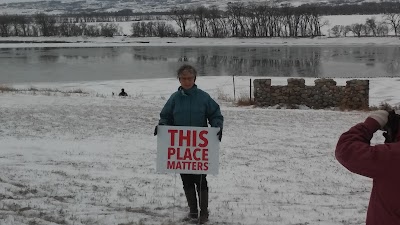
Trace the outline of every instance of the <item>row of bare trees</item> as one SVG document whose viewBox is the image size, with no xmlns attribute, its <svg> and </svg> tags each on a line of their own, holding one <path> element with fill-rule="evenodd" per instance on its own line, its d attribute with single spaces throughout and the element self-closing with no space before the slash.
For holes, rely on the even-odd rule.
<svg viewBox="0 0 400 225">
<path fill-rule="evenodd" d="M 226 11 L 222 11 L 214 6 L 208 7 L 201 6 L 193 8 L 174 8 L 171 12 L 171 18 L 176 22 L 179 27 L 179 36 L 185 36 L 208 37 L 279 37 L 295 37 L 318 36 L 322 35 L 321 31 L 321 27 L 327 25 L 327 21 L 321 21 L 321 16 L 317 8 L 313 6 L 297 8 L 289 7 L 273 7 L 266 4 L 262 4 L 228 3 Z"/>
<path fill-rule="evenodd" d="M 311 37 L 323 35 L 320 29 L 329 23 L 329 21 L 322 21 L 322 17 L 319 13 L 318 8 L 309 6 L 297 7 L 286 7 L 280 8 L 257 4 L 229 3 L 226 11 L 222 11 L 214 6 L 207 8 L 203 6 L 192 8 L 175 8 L 171 11 L 170 16 L 176 23 L 180 29 L 174 32 L 172 26 L 164 23 L 144 22 L 132 23 L 132 34 L 139 37 L 152 36 L 166 37 L 167 36 L 183 36 L 220 38 L 225 37 Z M 384 14 L 384 21 L 378 22 L 373 18 L 368 18 L 364 24 L 357 23 L 347 26 L 335 25 L 329 32 L 329 36 L 346 36 L 350 32 L 359 37 L 364 36 L 388 36 L 389 32 L 393 30 L 396 37 L 400 32 L 400 9 L 396 12 L 391 12 Z M 167 26 L 170 32 L 156 32 L 157 30 L 164 31 Z"/>
<path fill-rule="evenodd" d="M 345 26 L 341 25 L 335 25 L 330 31 L 330 36 L 338 37 L 342 36 L 346 37 L 350 31 L 355 36 L 359 37 L 366 36 L 389 36 L 389 31 L 393 31 L 394 35 L 397 36 L 400 32 L 400 13 L 396 14 L 397 13 L 389 13 L 384 16 L 384 21 L 376 21 L 375 17 L 367 18 L 364 24 L 356 23 L 349 25 Z"/>
<path fill-rule="evenodd" d="M 334 4 L 327 5 L 322 3 L 304 4 L 297 7 L 290 7 L 301 10 L 312 7 L 318 8 L 319 14 L 324 16 L 329 15 L 341 15 L 364 14 L 368 15 L 372 14 L 393 13 L 400 11 L 400 3 L 393 0 L 391 2 L 387 1 L 375 2 L 366 2 L 358 1 L 361 3 L 349 4 L 347 0 L 335 0 L 336 5 Z M 57 22 L 61 23 L 62 21 L 67 20 L 71 23 L 115 22 L 122 22 L 144 20 L 148 20 L 151 18 L 159 18 L 171 14 L 171 11 L 159 12 L 135 12 L 131 9 L 125 9 L 115 12 L 84 12 L 64 14 L 56 17 Z M 289 7 L 291 5 L 285 4 Z"/>
<path fill-rule="evenodd" d="M 0 15 L 0 37 L 17 36 L 83 36 L 81 35 L 90 36 L 101 36 L 110 37 L 122 34 L 121 29 L 116 23 L 94 24 L 80 23 L 80 24 L 64 22 L 59 23 L 56 21 L 56 17 L 41 13 L 33 16 L 15 15 Z"/>
<path fill-rule="evenodd" d="M 306 5 L 299 7 L 276 7 L 268 4 L 242 3 L 228 3 L 225 12 L 214 6 L 207 7 L 199 6 L 190 8 L 180 7 L 172 9 L 168 14 L 167 18 L 156 20 L 151 20 L 147 22 L 133 22 L 131 26 L 132 36 L 141 37 L 149 37 L 153 36 L 164 37 L 210 37 L 214 38 L 237 37 L 310 37 L 325 35 L 320 31 L 322 27 L 327 25 L 329 21 L 322 21 L 320 10 L 316 5 Z M 42 13 L 30 16 L 16 15 L 0 15 L 0 36 L 12 36 L 103 36 L 110 37 L 123 34 L 121 29 L 115 22 L 132 19 L 134 15 L 129 10 L 119 15 L 109 14 L 109 23 L 98 23 L 91 19 L 96 18 L 103 21 L 108 14 L 102 14 L 79 17 L 65 15 L 51 16 Z M 400 9 L 396 12 L 389 12 L 385 14 L 385 20 L 377 23 L 374 18 L 368 18 L 365 24 L 353 24 L 349 26 L 343 26 L 337 25 L 330 30 L 330 35 L 337 36 L 346 36 L 350 31 L 356 36 L 383 36 L 388 35 L 389 31 L 393 30 L 396 36 L 400 31 Z M 77 18 L 84 18 L 84 20 L 77 20 Z M 172 25 L 172 20 L 177 26 Z M 117 19 L 124 16 L 124 19 Z"/>
<path fill-rule="evenodd" d="M 158 22 L 149 21 L 151 22 L 140 22 L 132 23 L 131 28 L 133 38 L 134 37 L 177 37 L 178 35 L 177 31 L 174 28 L 171 24 L 167 24 L 166 22 L 162 22 L 156 21 Z"/>
</svg>

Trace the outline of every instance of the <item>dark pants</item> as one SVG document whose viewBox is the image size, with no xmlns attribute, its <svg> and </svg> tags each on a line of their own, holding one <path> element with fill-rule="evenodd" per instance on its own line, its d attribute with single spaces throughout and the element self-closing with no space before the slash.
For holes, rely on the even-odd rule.
<svg viewBox="0 0 400 225">
<path fill-rule="evenodd" d="M 206 178 L 206 174 L 181 174 L 180 173 L 183 184 L 183 188 L 187 190 L 194 189 L 196 184 L 196 186 L 198 191 L 208 191 L 208 187 Z"/>
</svg>

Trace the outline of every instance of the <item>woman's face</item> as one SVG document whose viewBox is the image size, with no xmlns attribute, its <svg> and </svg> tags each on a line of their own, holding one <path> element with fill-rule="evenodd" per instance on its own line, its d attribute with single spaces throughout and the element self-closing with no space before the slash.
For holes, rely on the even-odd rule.
<svg viewBox="0 0 400 225">
<path fill-rule="evenodd" d="M 188 71 L 184 70 L 179 76 L 179 80 L 181 85 L 183 89 L 188 89 L 192 88 L 195 82 L 195 76 Z"/>
</svg>

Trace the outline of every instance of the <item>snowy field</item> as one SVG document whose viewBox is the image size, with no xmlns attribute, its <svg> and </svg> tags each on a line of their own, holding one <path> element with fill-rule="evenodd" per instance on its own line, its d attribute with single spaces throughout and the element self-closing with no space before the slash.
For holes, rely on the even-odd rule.
<svg viewBox="0 0 400 225">
<path fill-rule="evenodd" d="M 169 96 L 178 86 L 177 79 L 153 79 L 98 82 L 66 83 L 16 84 L 14 88 L 56 88 L 61 91 L 81 89 L 89 94 L 66 94 L 50 92 L 0 92 L 0 225 L 38 224 L 42 225 L 67 224 L 127 225 L 142 224 L 186 224 L 181 221 L 188 211 L 179 175 L 155 173 L 156 139 L 153 135 L 154 127 L 158 121 L 160 111 Z M 241 224 L 304 225 L 309 224 L 336 225 L 364 224 L 372 180 L 350 173 L 335 160 L 334 151 L 339 135 L 355 124 L 364 120 L 368 113 L 357 111 L 343 112 L 335 110 L 288 109 L 236 107 L 228 99 L 233 97 L 232 77 L 199 77 L 197 84 L 220 103 L 225 122 L 220 152 L 220 174 L 208 176 L 210 191 L 210 224 Z M 370 105 L 377 105 L 384 101 L 394 105 L 400 105 L 399 79 L 381 78 L 370 80 Z M 248 92 L 249 77 L 237 77 L 236 82 L 236 96 L 245 96 Z M 123 87 L 130 96 L 126 98 L 112 96 L 111 92 L 117 93 Z M 272 78 L 272 85 L 286 85 L 286 78 Z M 373 143 L 383 142 L 383 138 L 378 134 L 373 138 Z M 345 84 L 346 79 L 335 79 L 340 86 Z M 306 85 L 313 85 L 314 79 L 306 79 Z"/>
</svg>

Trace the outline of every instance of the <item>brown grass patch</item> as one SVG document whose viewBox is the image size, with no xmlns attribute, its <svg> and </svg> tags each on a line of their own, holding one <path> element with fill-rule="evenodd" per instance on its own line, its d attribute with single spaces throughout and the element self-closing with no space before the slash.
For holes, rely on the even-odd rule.
<svg viewBox="0 0 400 225">
<path fill-rule="evenodd" d="M 33 95 L 36 95 L 38 91 L 39 92 L 45 95 L 50 96 L 51 94 L 49 93 L 61 93 L 65 95 L 63 96 L 70 96 L 70 94 L 88 94 L 88 92 L 85 92 L 81 89 L 76 89 L 64 91 L 57 89 L 48 88 L 44 88 L 40 89 L 35 87 L 31 87 L 26 89 L 19 89 L 7 86 L 8 85 L 1 85 L 0 83 L 0 92 L 32 92 Z"/>
<path fill-rule="evenodd" d="M 253 99 L 251 99 L 248 97 L 241 97 L 243 96 L 239 97 L 237 101 L 236 102 L 237 105 L 240 106 L 250 106 L 255 104 Z"/>
<path fill-rule="evenodd" d="M 4 85 L 0 84 L 0 91 L 3 92 L 10 92 L 17 91 L 17 89 Z"/>
<path fill-rule="evenodd" d="M 237 106 L 250 106 L 255 104 L 254 99 L 250 99 L 249 95 L 247 94 L 241 93 L 239 97 L 237 98 L 236 102 L 235 102 Z"/>
<path fill-rule="evenodd" d="M 371 106 L 367 109 L 370 111 L 381 110 L 388 110 L 386 111 L 395 110 L 400 110 L 400 105 L 393 106 L 386 102 L 382 102 L 378 105 L 380 106 Z"/>
</svg>

